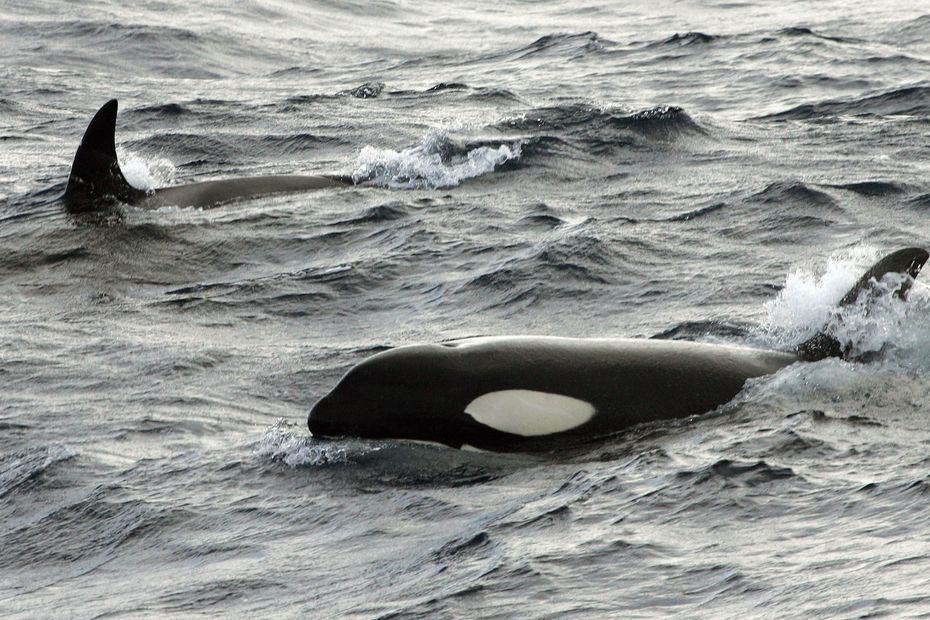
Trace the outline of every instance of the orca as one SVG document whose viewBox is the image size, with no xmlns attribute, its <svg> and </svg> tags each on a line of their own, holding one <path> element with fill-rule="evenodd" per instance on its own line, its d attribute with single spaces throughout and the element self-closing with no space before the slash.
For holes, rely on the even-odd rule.
<svg viewBox="0 0 930 620">
<path fill-rule="evenodd" d="M 751 378 L 767 375 L 800 361 L 815 361 L 834 356 L 851 359 L 850 349 L 824 329 L 789 352 L 674 340 L 518 336 L 472 338 L 441 343 L 404 346 L 377 353 L 352 368 L 327 395 L 314 404 L 308 416 L 308 427 L 314 438 L 351 437 L 429 441 L 457 448 L 526 452 L 549 451 L 608 437 L 639 423 L 704 414 L 732 400 Z M 838 307 L 865 302 L 879 294 L 878 282 L 902 300 L 930 255 L 922 248 L 905 248 L 888 255 L 868 270 L 842 299 Z"/>
<path fill-rule="evenodd" d="M 206 207 L 225 202 L 279 192 L 294 192 L 352 185 L 351 177 L 328 175 L 281 175 L 246 177 L 193 183 L 145 191 L 130 185 L 120 169 L 115 148 L 115 131 L 118 102 L 113 98 L 101 107 L 88 125 L 73 161 L 66 190 L 63 198 L 69 211 L 76 213 L 100 211 L 119 203 L 152 207 L 167 206 L 190 207 Z"/>
</svg>

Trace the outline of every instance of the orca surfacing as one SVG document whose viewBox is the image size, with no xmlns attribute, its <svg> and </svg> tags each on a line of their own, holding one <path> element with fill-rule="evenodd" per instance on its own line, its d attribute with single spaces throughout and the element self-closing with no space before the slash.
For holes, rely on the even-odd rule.
<svg viewBox="0 0 930 620">
<path fill-rule="evenodd" d="M 224 202 L 280 192 L 296 192 L 352 185 L 351 179 L 346 177 L 321 175 L 280 175 L 247 177 L 194 183 L 146 191 L 131 186 L 120 169 L 115 148 L 115 127 L 118 108 L 117 99 L 105 103 L 94 116 L 87 128 L 74 158 L 64 198 L 67 208 L 75 213 L 96 211 L 118 203 L 152 206 L 205 207 Z"/>
<path fill-rule="evenodd" d="M 789 352 L 691 342 L 637 339 L 583 339 L 524 336 L 467 339 L 445 343 L 405 346 L 378 353 L 353 367 L 331 392 L 314 405 L 307 419 L 310 432 L 317 437 L 347 436 L 431 441 L 458 448 L 467 447 L 499 451 L 542 451 L 591 441 L 643 422 L 699 415 L 712 410 L 734 398 L 750 378 L 768 375 L 799 361 L 814 361 L 833 356 L 846 357 L 850 351 L 828 333 L 822 331 Z M 894 296 L 903 300 L 930 254 L 919 248 L 905 248 L 888 255 L 868 270 L 838 304 L 843 307 L 875 293 L 875 285 L 887 275 L 898 274 L 898 279 L 890 278 Z"/>
</svg>

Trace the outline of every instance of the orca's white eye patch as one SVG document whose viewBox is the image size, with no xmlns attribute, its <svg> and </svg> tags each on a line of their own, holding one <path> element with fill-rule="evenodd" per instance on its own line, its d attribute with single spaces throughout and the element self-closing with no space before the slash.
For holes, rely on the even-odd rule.
<svg viewBox="0 0 930 620">
<path fill-rule="evenodd" d="M 479 422 L 497 430 L 523 436 L 541 436 L 566 431 L 579 426 L 590 420 L 596 412 L 595 407 L 586 401 L 562 395 L 537 391 L 516 389 L 491 392 L 474 399 L 465 407 L 465 412 Z"/>
</svg>

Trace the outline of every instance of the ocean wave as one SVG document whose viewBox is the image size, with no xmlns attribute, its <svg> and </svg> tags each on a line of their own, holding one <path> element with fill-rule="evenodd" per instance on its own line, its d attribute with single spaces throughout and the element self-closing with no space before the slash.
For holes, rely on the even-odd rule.
<svg viewBox="0 0 930 620">
<path fill-rule="evenodd" d="M 693 120 L 682 108 L 674 106 L 661 106 L 635 112 L 626 117 L 612 118 L 612 123 L 619 127 L 632 130 L 655 139 L 669 140 L 684 135 L 702 135 L 708 133 Z"/>
<path fill-rule="evenodd" d="M 806 206 L 826 207 L 828 211 L 838 210 L 839 205 L 833 198 L 824 192 L 815 189 L 800 181 L 791 180 L 773 182 L 752 197 L 765 204 L 774 204 L 793 203 Z"/>
<path fill-rule="evenodd" d="M 817 438 L 811 433 L 792 428 L 781 428 L 761 432 L 752 437 L 734 442 L 730 448 L 742 454 L 751 454 L 771 458 L 790 459 L 794 460 L 800 457 L 819 459 L 827 459 L 837 455 L 838 451 L 825 440 Z M 802 412 L 798 412 L 788 415 L 789 419 L 797 416 Z M 820 416 L 829 417 L 823 412 L 819 412 Z M 811 414 L 810 419 L 817 419 L 815 414 Z"/>
<path fill-rule="evenodd" d="M 458 282 L 445 282 L 442 289 L 448 293 L 442 297 L 444 304 L 463 297 L 485 309 L 500 309 L 509 312 L 518 312 L 543 300 L 591 298 L 599 288 L 614 281 L 625 271 L 616 264 L 623 261 L 608 243 L 599 238 L 565 228 L 564 233 L 555 238 L 518 250 L 513 256 L 481 267 L 464 275 Z"/>
<path fill-rule="evenodd" d="M 602 240 L 593 237 L 572 235 L 533 248 L 519 256 L 494 266 L 472 278 L 465 284 L 465 288 L 494 289 L 502 291 L 509 291 L 521 288 L 520 284 L 536 284 L 549 278 L 545 274 L 550 274 L 552 283 L 566 284 L 571 280 L 597 285 L 604 285 L 609 280 L 612 251 Z"/>
<path fill-rule="evenodd" d="M 680 323 L 651 337 L 657 339 L 682 340 L 689 341 L 715 339 L 729 340 L 737 342 L 744 340 L 749 333 L 751 328 L 750 324 L 739 324 L 718 320 L 701 320 Z"/>
<path fill-rule="evenodd" d="M 126 497 L 124 488 L 114 484 L 81 490 L 50 511 L 41 513 L 33 520 L 22 521 L 4 537 L 4 553 L 0 558 L 0 568 L 11 571 L 27 568 L 62 566 L 64 570 L 81 574 L 112 559 L 116 550 L 145 531 L 169 527 L 188 514 L 186 510 L 172 506 L 163 507 L 151 502 Z"/>
<path fill-rule="evenodd" d="M 385 86 L 385 82 L 367 82 L 352 89 L 338 93 L 340 95 L 349 96 L 360 99 L 366 99 L 377 98 L 384 90 Z"/>
<path fill-rule="evenodd" d="M 729 459 L 721 459 L 697 469 L 679 471 L 675 473 L 675 478 L 680 481 L 687 481 L 690 485 L 695 486 L 710 484 L 717 486 L 722 485 L 738 484 L 752 487 L 798 477 L 791 468 L 772 465 L 763 460 L 759 460 L 751 462 L 742 462 Z"/>
<path fill-rule="evenodd" d="M 39 20 L 20 23 L 17 29 L 17 37 L 24 41 L 43 41 L 51 39 L 68 42 L 72 51 L 67 57 L 57 54 L 50 60 L 60 65 L 85 68 L 90 65 L 113 71 L 114 63 L 119 63 L 122 68 L 145 66 L 153 68 L 173 77 L 204 79 L 218 78 L 232 66 L 213 56 L 215 50 L 229 51 L 230 41 L 215 33 L 197 31 L 184 27 L 142 22 L 132 23 L 98 20 Z M 55 47 L 39 46 L 38 51 L 42 53 L 53 53 Z M 237 53 L 231 52 L 229 58 L 235 57 Z M 120 50 L 115 56 L 111 50 Z"/>
<path fill-rule="evenodd" d="M 376 224 L 389 222 L 405 218 L 409 216 L 411 212 L 410 206 L 399 201 L 365 208 L 358 213 L 346 219 L 339 220 L 335 225 L 349 225 L 353 226 L 371 224 Z"/>
<path fill-rule="evenodd" d="M 602 143 L 609 148 L 616 148 L 617 144 L 606 141 L 590 141 L 586 144 L 578 143 L 568 138 L 564 138 L 554 135 L 537 135 L 523 134 L 519 139 L 521 146 L 521 158 L 508 164 L 512 167 L 527 167 L 548 165 L 552 170 L 557 171 L 565 168 L 562 162 L 569 160 L 582 161 L 596 157 L 598 143 Z"/>
<path fill-rule="evenodd" d="M 324 267 L 311 267 L 290 271 L 254 275 L 250 277 L 209 282 L 199 282 L 165 291 L 166 298 L 155 303 L 186 310 L 196 309 L 202 313 L 215 312 L 222 308 L 261 309 L 265 312 L 280 316 L 303 316 L 314 311 L 343 294 L 373 286 L 376 280 L 364 268 L 350 265 L 333 265 Z"/>
<path fill-rule="evenodd" d="M 554 56 L 576 60 L 592 54 L 597 54 L 615 45 L 615 43 L 600 36 L 596 32 L 588 31 L 577 33 L 558 33 L 548 34 L 540 37 L 528 45 L 514 49 L 483 56 L 472 62 L 527 60 L 531 58 Z"/>
<path fill-rule="evenodd" d="M 268 153 L 276 157 L 283 155 L 293 155 L 316 152 L 323 146 L 344 145 L 349 144 L 340 138 L 335 136 L 303 132 L 291 134 L 277 135 L 273 134 L 245 135 L 239 137 L 239 148 L 244 148 L 259 154 Z"/>
<path fill-rule="evenodd" d="M 871 417 L 859 415 L 831 415 L 820 409 L 804 409 L 787 415 L 786 418 L 794 418 L 799 416 L 803 416 L 815 423 L 821 424 L 826 423 L 834 423 L 847 424 L 852 426 L 867 427 L 880 427 L 885 426 L 885 424 Z M 807 440 L 807 446 L 816 445 L 812 440 Z"/>
<path fill-rule="evenodd" d="M 191 114 L 191 110 L 187 107 L 181 104 L 175 103 L 166 103 L 133 108 L 132 114 L 143 114 L 147 116 L 164 117 L 173 118 Z"/>
<path fill-rule="evenodd" d="M 60 444 L 53 444 L 39 448 L 29 449 L 0 457 L 0 499 L 43 473 L 55 464 L 72 458 L 75 453 L 67 446 Z"/>
<path fill-rule="evenodd" d="M 861 181 L 842 184 L 831 184 L 827 186 L 837 189 L 849 191 L 863 196 L 874 197 L 880 197 L 897 195 L 907 193 L 908 187 L 901 183 L 890 181 Z"/>
<path fill-rule="evenodd" d="M 440 82 L 427 89 L 426 92 L 458 91 L 469 90 L 470 87 L 467 84 L 459 82 Z"/>
<path fill-rule="evenodd" d="M 930 112 L 930 86 L 912 86 L 863 97 L 845 100 L 831 100 L 818 103 L 800 105 L 781 112 L 758 117 L 754 120 L 782 121 L 789 120 L 817 120 L 834 119 L 841 116 L 882 117 L 898 115 L 927 116 Z"/>
<path fill-rule="evenodd" d="M 711 204 L 693 209 L 688 211 L 665 218 L 665 221 L 672 222 L 689 222 L 717 212 L 723 210 L 727 205 L 722 202 L 716 202 Z"/>
<path fill-rule="evenodd" d="M 467 84 L 458 82 L 440 82 L 429 88 L 424 92 L 429 94 L 440 93 L 464 93 L 467 99 L 478 101 L 518 103 L 525 103 L 525 100 L 513 91 L 504 87 L 494 86 L 488 86 L 472 87 Z"/>
<path fill-rule="evenodd" d="M 546 230 L 552 230 L 566 224 L 565 220 L 551 212 L 545 205 L 541 205 L 541 208 L 537 208 L 532 212 L 521 217 L 518 223 L 522 229 L 531 228 L 538 228 Z"/>
<path fill-rule="evenodd" d="M 200 36 L 192 30 L 181 27 L 142 23 L 131 23 L 92 21 L 66 21 L 64 22 L 54 22 L 54 26 L 58 31 L 60 36 L 79 38 L 86 37 L 98 41 L 102 38 L 113 38 L 118 40 L 141 41 L 146 43 L 167 41 L 180 42 L 191 42 L 199 40 Z M 36 28 L 42 24 L 35 23 Z"/>
<path fill-rule="evenodd" d="M 461 561 L 463 556 L 478 552 L 486 553 L 500 544 L 493 542 L 487 531 L 480 531 L 476 533 L 463 535 L 446 543 L 435 552 L 434 561 Z"/>
<path fill-rule="evenodd" d="M 889 28 L 885 33 L 885 38 L 892 44 L 896 46 L 911 44 L 925 44 L 930 36 L 930 14 L 925 14 Z"/>
<path fill-rule="evenodd" d="M 227 135 L 216 133 L 209 135 L 198 133 L 172 132 L 161 132 L 139 140 L 126 143 L 123 148 L 135 150 L 141 148 L 147 152 L 168 153 L 176 160 L 182 160 L 187 164 L 209 162 L 215 163 L 227 161 L 231 156 L 246 157 L 251 153 L 241 143 L 241 136 Z"/>
<path fill-rule="evenodd" d="M 720 36 L 711 35 L 695 31 L 682 34 L 676 33 L 672 36 L 652 44 L 652 46 L 669 46 L 682 47 L 708 44 L 718 40 Z"/>
<path fill-rule="evenodd" d="M 727 207 L 727 213 L 732 215 L 730 219 L 720 219 L 721 233 L 739 239 L 752 238 L 763 244 L 796 243 L 822 238 L 827 229 L 847 220 L 847 209 L 829 194 L 821 189 L 815 189 L 812 184 L 790 179 L 771 182 L 766 187 Z"/>
<path fill-rule="evenodd" d="M 512 90 L 499 86 L 474 86 L 461 82 L 439 82 L 425 89 L 399 89 L 385 90 L 385 83 L 366 83 L 354 89 L 339 92 L 335 95 L 307 95 L 287 98 L 289 103 L 305 103 L 343 96 L 353 96 L 357 98 L 374 98 L 384 95 L 393 99 L 421 100 L 425 105 L 431 97 L 453 98 L 491 103 L 518 103 L 526 105 L 526 101 Z"/>
<path fill-rule="evenodd" d="M 793 37 L 804 37 L 842 43 L 858 42 L 860 40 L 852 38 L 826 35 L 815 31 L 808 27 L 800 26 L 782 28 L 777 34 L 782 36 Z"/>
<path fill-rule="evenodd" d="M 602 146 L 613 148 L 640 144 L 642 139 L 665 142 L 688 136 L 706 135 L 707 131 L 698 124 L 681 107 L 663 106 L 636 111 L 631 111 L 610 107 L 601 107 L 581 102 L 538 108 L 504 120 L 494 126 L 497 130 L 527 132 L 537 134 L 544 132 L 549 135 L 560 136 L 576 141 L 583 147 L 598 150 Z"/>
<path fill-rule="evenodd" d="M 478 146 L 470 149 L 453 142 L 445 131 L 436 130 L 429 133 L 419 145 L 399 151 L 365 146 L 358 156 L 352 178 L 357 183 L 365 183 L 397 189 L 419 189 L 453 187 L 464 181 L 490 173 L 504 164 L 521 157 L 521 141 L 502 143 L 497 146 Z"/>
<path fill-rule="evenodd" d="M 926 209 L 930 208 L 930 193 L 923 193 L 907 200 L 907 204 L 913 207 L 920 209 Z"/>
</svg>

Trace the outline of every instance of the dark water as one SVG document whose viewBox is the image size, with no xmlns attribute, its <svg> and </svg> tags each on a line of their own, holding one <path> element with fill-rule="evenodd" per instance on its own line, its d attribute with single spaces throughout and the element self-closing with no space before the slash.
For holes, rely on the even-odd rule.
<svg viewBox="0 0 930 620">
<path fill-rule="evenodd" d="M 886 350 L 867 365 L 832 361 L 795 366 L 751 383 L 733 402 L 701 418 L 639 428 L 583 453 L 534 456 L 476 454 L 407 443 L 314 440 L 306 430 L 306 412 L 350 366 L 380 347 L 480 334 L 670 337 L 789 348 L 825 320 L 833 303 L 876 256 L 898 247 L 928 244 L 929 224 L 930 14 L 922 3 L 808 2 L 630 3 L 446 3 L 150 2 L 143 9 L 105 0 L 83 3 L 11 1 L 0 12 L 0 603 L 3 617 L 328 616 L 369 617 L 925 617 L 930 611 L 930 422 L 926 413 L 930 379 L 930 293 L 917 287 L 907 308 L 844 317 L 861 350 Z M 67 215 L 59 200 L 76 146 L 92 113 L 111 96 L 121 100 L 116 141 L 126 176 L 142 187 L 249 174 L 346 173 L 363 182 L 356 187 L 241 201 L 206 210 L 124 208 L 121 220 L 90 222 Z"/>
</svg>

